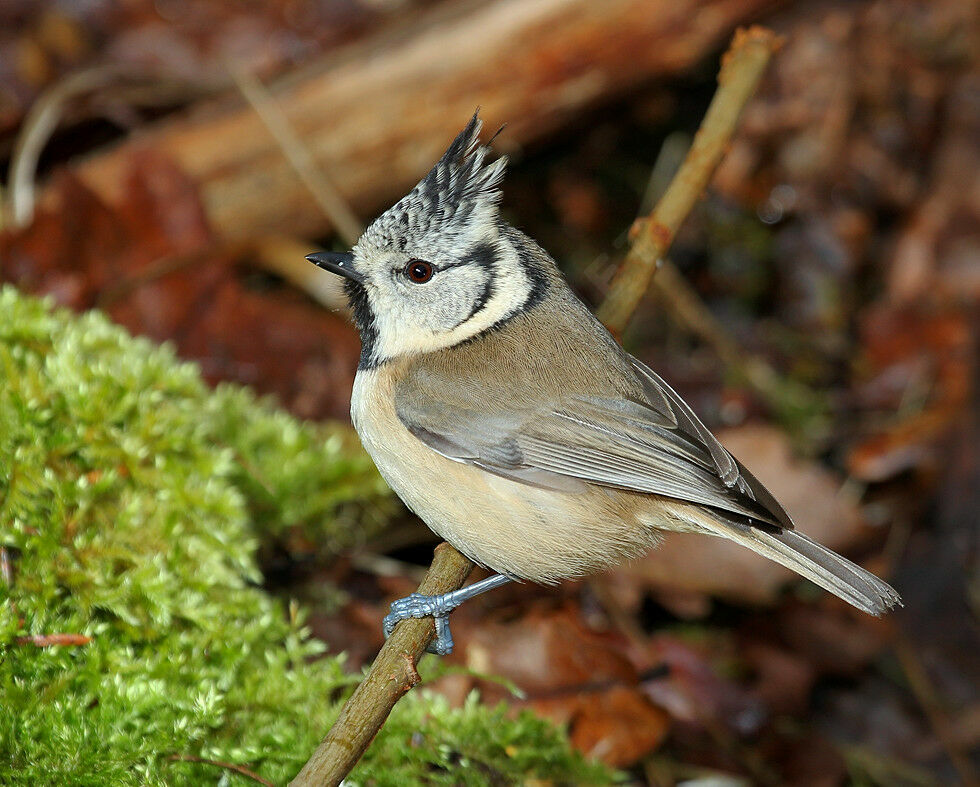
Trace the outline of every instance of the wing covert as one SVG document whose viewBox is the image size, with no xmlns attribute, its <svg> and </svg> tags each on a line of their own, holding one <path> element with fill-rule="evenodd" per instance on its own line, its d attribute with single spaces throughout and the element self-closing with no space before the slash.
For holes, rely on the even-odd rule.
<svg viewBox="0 0 980 787">
<path fill-rule="evenodd" d="M 426 445 L 449 459 L 474 465 L 511 480 L 560 491 L 581 491 L 585 483 L 665 496 L 734 513 L 771 526 L 792 527 L 792 522 L 771 495 L 726 451 L 675 392 L 639 361 L 632 358 L 647 401 L 636 398 L 569 395 L 556 402 L 511 412 L 480 412 L 428 396 L 396 395 L 396 413 L 406 428 Z"/>
</svg>

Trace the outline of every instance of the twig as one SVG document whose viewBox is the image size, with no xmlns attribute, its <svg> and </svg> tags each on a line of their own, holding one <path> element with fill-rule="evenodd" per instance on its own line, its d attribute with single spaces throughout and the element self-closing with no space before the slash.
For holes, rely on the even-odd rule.
<svg viewBox="0 0 980 787">
<path fill-rule="evenodd" d="M 782 376 L 764 359 L 758 355 L 746 353 L 721 326 L 694 289 L 669 260 L 663 260 L 653 283 L 657 295 L 671 312 L 675 320 L 711 347 L 737 381 L 743 382 L 753 389 L 781 419 L 795 425 L 802 421 L 806 424 L 813 425 L 807 417 L 819 415 L 822 410 L 819 399 L 810 388 Z"/>
<path fill-rule="evenodd" d="M 15 141 L 11 158 L 6 206 L 11 224 L 15 227 L 24 227 L 32 221 L 35 205 L 35 182 L 38 164 L 42 151 L 63 118 L 70 103 L 84 95 L 95 93 L 111 87 L 115 99 L 126 104 L 145 105 L 164 104 L 193 95 L 214 91 L 215 85 L 192 84 L 185 80 L 165 73 L 143 72 L 132 73 L 118 65 L 102 65 L 72 73 L 49 88 L 33 103 L 22 124 Z"/>
<path fill-rule="evenodd" d="M 14 227 L 23 227 L 30 223 L 34 210 L 35 175 L 41 152 L 60 121 L 67 103 L 78 96 L 106 86 L 120 77 L 120 70 L 114 66 L 101 66 L 76 72 L 62 80 L 46 91 L 33 103 L 22 125 L 14 144 L 11 160 L 8 195 L 10 219 Z"/>
<path fill-rule="evenodd" d="M 294 787 L 310 787 L 324 785 L 338 785 L 355 765 L 387 718 L 396 702 L 420 681 L 415 667 L 434 635 L 434 621 L 430 618 L 404 620 L 399 623 L 380 651 L 368 674 L 345 704 L 333 726 L 305 766 L 290 784 Z M 472 569 L 474 564 L 445 542 L 436 547 L 433 562 L 419 588 L 419 592 L 428 595 L 440 594 L 460 588 Z"/>
<path fill-rule="evenodd" d="M 232 63 L 229 68 L 239 90 L 258 115 L 327 218 L 340 236 L 350 246 L 354 245 L 363 231 L 363 226 L 340 192 L 319 166 L 307 147 L 302 141 L 287 117 L 268 90 L 246 69 Z"/>
<path fill-rule="evenodd" d="M 613 333 L 621 334 L 647 291 L 656 270 L 684 220 L 703 192 L 726 150 L 742 110 L 754 91 L 772 55 L 779 46 L 779 39 L 772 31 L 756 26 L 746 30 L 738 30 L 729 49 L 723 57 L 716 93 L 683 163 L 649 218 L 639 220 L 633 227 L 631 247 L 613 282 L 608 295 L 598 311 L 599 318 Z"/>
<path fill-rule="evenodd" d="M 895 651 L 912 692 L 923 711 L 936 736 L 965 787 L 976 787 L 980 783 L 969 756 L 962 748 L 958 741 L 950 720 L 934 688 L 931 680 L 915 649 L 903 634 L 896 636 Z"/>
<path fill-rule="evenodd" d="M 32 635 L 17 637 L 14 642 L 18 645 L 32 644 L 38 647 L 61 646 L 80 646 L 85 645 L 91 642 L 92 638 L 86 635 L 78 634 L 47 634 L 43 635 Z"/>
<path fill-rule="evenodd" d="M 280 276 L 301 289 L 321 304 L 332 311 L 347 311 L 348 307 L 341 277 L 328 274 L 307 262 L 305 256 L 316 249 L 312 248 L 309 242 L 283 235 L 265 235 L 249 239 L 247 250 L 255 262 L 263 268 Z"/>
<path fill-rule="evenodd" d="M 173 754 L 166 758 L 171 761 L 198 763 L 210 765 L 233 771 L 267 787 L 275 787 L 274 783 L 262 777 L 246 767 L 232 763 L 209 759 L 193 755 Z"/>
<path fill-rule="evenodd" d="M 0 546 L 0 576 L 8 587 L 13 587 L 14 579 L 13 563 L 6 547 Z"/>
<path fill-rule="evenodd" d="M 612 331 L 621 332 L 646 291 L 659 259 L 665 254 L 677 230 L 706 185 L 725 148 L 740 114 L 778 43 L 775 33 L 755 26 L 748 31 L 738 31 L 723 60 L 718 90 L 686 159 L 649 220 L 639 225 L 630 251 L 599 315 Z M 295 787 L 338 785 L 356 764 L 398 700 L 420 680 L 415 666 L 435 632 L 432 618 L 402 621 L 382 648 L 369 673 L 345 705 L 329 733 L 291 784 Z M 440 544 L 418 592 L 429 595 L 460 589 L 474 564 L 448 544 Z"/>
<path fill-rule="evenodd" d="M 419 566 L 395 559 L 373 551 L 364 551 L 351 554 L 350 559 L 351 566 L 356 569 L 380 577 L 405 577 L 420 582 L 425 578 L 425 571 Z"/>
<path fill-rule="evenodd" d="M 722 61 L 718 88 L 699 130 L 680 167 L 663 196 L 649 217 L 638 220 L 632 229 L 633 242 L 597 315 L 614 333 L 621 334 L 651 284 L 677 321 L 711 347 L 736 378 L 750 386 L 782 418 L 795 424 L 804 416 L 821 412 L 818 400 L 810 390 L 782 377 L 761 357 L 745 353 L 723 328 L 676 267 L 664 257 L 685 218 L 707 185 L 724 155 L 742 109 L 753 93 L 772 55 L 780 45 L 780 39 L 771 31 L 757 26 L 746 30 L 739 30 Z"/>
</svg>

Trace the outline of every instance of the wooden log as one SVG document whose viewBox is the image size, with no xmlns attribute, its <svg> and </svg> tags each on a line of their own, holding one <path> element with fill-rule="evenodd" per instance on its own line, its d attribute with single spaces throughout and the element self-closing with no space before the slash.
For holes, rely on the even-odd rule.
<svg viewBox="0 0 980 787">
<path fill-rule="evenodd" d="M 270 86 L 273 96 L 319 165 L 325 169 L 353 208 L 365 216 L 401 194 L 427 170 L 479 104 L 488 127 L 509 124 L 501 145 L 519 145 L 546 134 L 598 100 L 622 93 L 652 78 L 682 71 L 708 53 L 737 26 L 776 4 L 775 0 L 603 0 L 474 0 L 437 6 L 408 28 L 380 32 Z M 128 156 L 137 147 L 150 146 L 169 156 L 198 183 L 213 228 L 231 239 L 274 232 L 315 238 L 328 232 L 329 223 L 255 111 L 233 95 L 184 116 L 166 119 L 75 165 L 80 178 L 108 201 L 123 199 Z"/>
</svg>

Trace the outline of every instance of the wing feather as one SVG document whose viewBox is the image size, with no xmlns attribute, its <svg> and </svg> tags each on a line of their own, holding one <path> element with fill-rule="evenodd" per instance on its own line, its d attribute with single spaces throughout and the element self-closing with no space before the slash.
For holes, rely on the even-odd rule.
<svg viewBox="0 0 980 787">
<path fill-rule="evenodd" d="M 665 496 L 738 514 L 763 527 L 793 527 L 789 517 L 768 491 L 727 452 L 677 394 L 641 362 L 632 359 L 646 401 L 624 397 L 570 395 L 557 402 L 515 412 L 477 412 L 426 396 L 396 396 L 396 409 L 400 419 L 414 436 L 445 457 L 478 466 L 489 472 L 526 484 L 564 491 L 579 491 L 585 483 Z"/>
</svg>

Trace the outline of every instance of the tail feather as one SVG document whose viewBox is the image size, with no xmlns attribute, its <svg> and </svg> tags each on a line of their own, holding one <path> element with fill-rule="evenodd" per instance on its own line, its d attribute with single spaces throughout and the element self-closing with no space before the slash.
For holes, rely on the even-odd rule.
<svg viewBox="0 0 980 787">
<path fill-rule="evenodd" d="M 754 537 L 766 550 L 756 550 L 791 569 L 858 608 L 875 616 L 879 616 L 901 602 L 899 594 L 889 585 L 874 575 L 847 559 L 796 531 L 785 530 L 777 534 L 760 532 Z"/>
<path fill-rule="evenodd" d="M 902 601 L 899 594 L 889 585 L 861 567 L 794 530 L 784 530 L 775 533 L 703 515 L 696 519 L 700 529 L 740 544 L 792 570 L 865 612 L 878 616 Z"/>
</svg>

